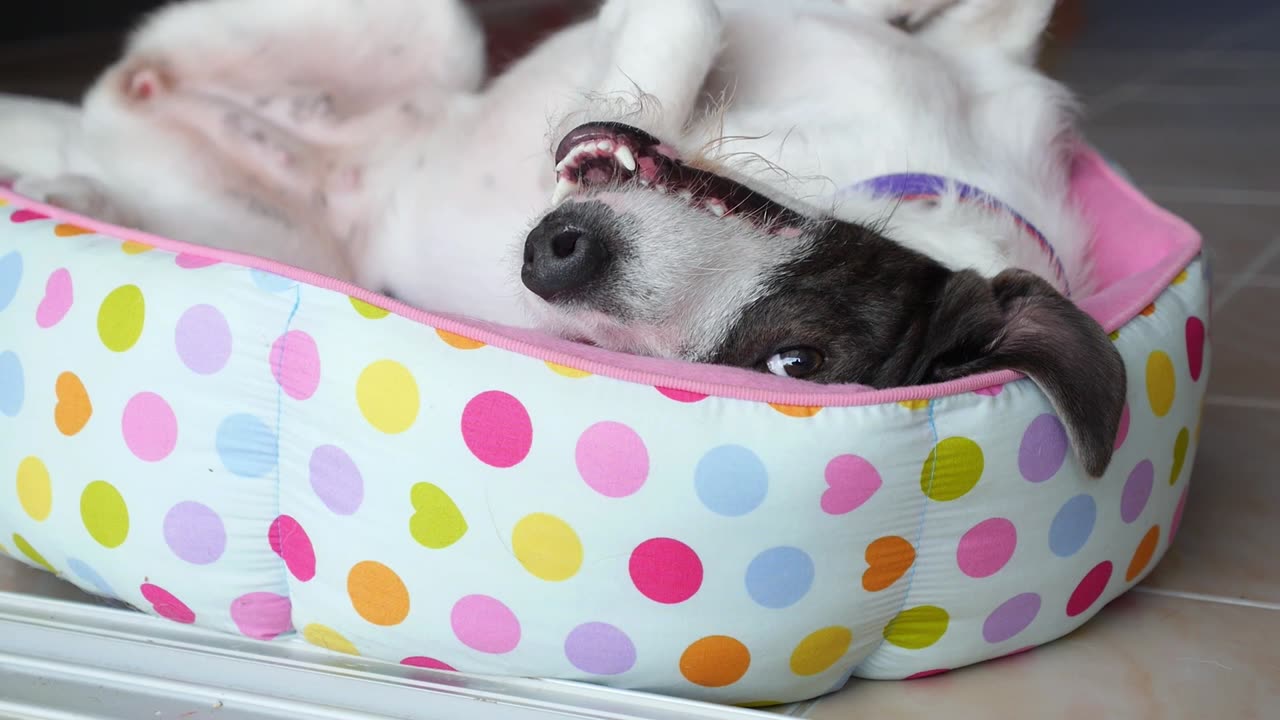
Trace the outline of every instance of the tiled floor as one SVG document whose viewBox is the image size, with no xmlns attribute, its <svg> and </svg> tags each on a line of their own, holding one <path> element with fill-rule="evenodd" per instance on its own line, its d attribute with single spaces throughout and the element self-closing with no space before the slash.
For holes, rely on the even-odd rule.
<svg viewBox="0 0 1280 720">
<path fill-rule="evenodd" d="M 1215 266 L 1214 367 L 1192 493 L 1176 545 L 1142 588 L 1114 603 L 1076 634 L 1027 654 L 928 679 L 902 683 L 857 682 L 834 696 L 779 710 L 786 714 L 825 720 L 865 717 L 922 718 L 944 713 L 950 718 L 1280 718 L 1280 380 L 1280 275 L 1280 11 L 1264 1 L 1146 0 L 1090 3 L 1085 33 L 1055 58 L 1053 70 L 1079 92 L 1086 106 L 1085 129 L 1094 143 L 1123 166 L 1149 194 L 1196 225 L 1205 236 Z M 0 590 L 18 589 L 60 597 L 85 597 L 63 582 L 0 559 Z M 74 95 L 77 79 L 53 72 L 47 79 L 29 78 L 21 88 L 0 83 L 0 90 Z"/>
</svg>

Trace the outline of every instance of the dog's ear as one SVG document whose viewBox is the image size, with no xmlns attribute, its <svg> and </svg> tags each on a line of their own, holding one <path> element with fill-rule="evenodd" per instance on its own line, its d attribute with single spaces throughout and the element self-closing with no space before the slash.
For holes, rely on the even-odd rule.
<svg viewBox="0 0 1280 720">
<path fill-rule="evenodd" d="M 1042 389 L 1063 422 L 1086 471 L 1093 477 L 1100 477 L 1110 463 L 1126 396 L 1126 375 L 1123 360 L 1100 325 L 1041 277 L 1024 270 L 1010 269 L 989 281 L 972 271 L 956 272 L 950 277 L 932 314 L 919 374 L 926 381 L 944 381 L 996 369 L 1013 369 L 1026 375 Z"/>
</svg>

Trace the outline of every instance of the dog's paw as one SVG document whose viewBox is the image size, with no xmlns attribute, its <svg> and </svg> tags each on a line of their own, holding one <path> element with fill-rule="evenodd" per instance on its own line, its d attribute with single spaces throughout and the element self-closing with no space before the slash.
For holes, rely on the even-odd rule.
<svg viewBox="0 0 1280 720">
<path fill-rule="evenodd" d="M 138 59 L 131 62 L 119 70 L 116 82 L 119 93 L 128 104 L 134 105 L 147 103 L 171 92 L 176 85 L 176 79 L 164 63 L 152 60 L 144 60 Z"/>
<path fill-rule="evenodd" d="M 75 175 L 63 175 L 48 179 L 42 178 L 20 177 L 14 182 L 13 189 L 18 194 L 36 201 L 104 222 L 120 225 L 129 225 L 129 216 L 111 197 L 105 186 L 90 177 Z"/>
</svg>

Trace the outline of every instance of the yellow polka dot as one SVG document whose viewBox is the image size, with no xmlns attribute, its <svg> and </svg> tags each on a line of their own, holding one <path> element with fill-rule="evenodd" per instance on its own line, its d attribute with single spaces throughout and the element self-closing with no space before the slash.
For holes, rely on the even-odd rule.
<svg viewBox="0 0 1280 720">
<path fill-rule="evenodd" d="M 390 311 L 373 305 L 354 297 L 350 297 L 349 301 L 358 314 L 366 318 L 375 320 L 387 317 L 390 313 Z"/>
<path fill-rule="evenodd" d="M 815 631 L 804 638 L 793 651 L 790 660 L 790 666 L 793 673 L 802 676 L 816 675 L 829 669 L 843 657 L 848 650 L 853 638 L 852 632 L 847 627 L 831 626 Z"/>
<path fill-rule="evenodd" d="M 17 472 L 17 494 L 24 510 L 33 520 L 40 521 L 47 519 L 51 511 L 52 499 L 52 487 L 49 473 L 43 461 L 33 456 L 20 461 Z"/>
<path fill-rule="evenodd" d="M 1184 466 L 1189 445 L 1190 439 L 1190 433 L 1187 427 L 1183 427 L 1179 431 L 1176 437 L 1173 452 L 1173 463 L 1169 479 L 1169 484 L 1174 485 L 1177 481 Z"/>
<path fill-rule="evenodd" d="M 375 428 L 387 434 L 398 434 L 410 428 L 416 420 L 420 406 L 419 388 L 412 375 L 404 365 L 391 360 L 380 360 L 369 365 L 361 374 L 357 382 L 356 390 L 357 402 L 364 417 Z"/>
<path fill-rule="evenodd" d="M 355 646 L 341 634 L 329 627 L 318 623 L 311 623 L 304 627 L 302 633 L 304 640 L 311 644 L 334 651 L 354 655 L 360 655 Z"/>
<path fill-rule="evenodd" d="M 545 363 L 549 369 L 562 376 L 576 379 L 590 376 L 593 373 L 569 367 L 548 361 Z"/>
<path fill-rule="evenodd" d="M 1118 341 L 1121 335 L 1119 329 L 1110 333 L 1109 337 L 1113 342 Z"/>
<path fill-rule="evenodd" d="M 1188 279 L 1188 272 L 1184 269 L 1173 279 L 1172 284 L 1177 285 L 1181 284 Z"/>
<path fill-rule="evenodd" d="M 1170 410 L 1173 404 L 1175 395 L 1175 376 L 1173 364 L 1169 356 L 1163 352 L 1158 350 L 1152 352 L 1148 358 L 1146 370 L 1146 384 L 1149 401 L 1154 414 L 1159 417 L 1165 416 Z"/>
<path fill-rule="evenodd" d="M 80 503 L 81 518 L 86 529 L 95 541 L 107 548 L 116 548 L 125 542 L 129 531 L 129 513 L 123 497 L 115 487 L 104 481 L 94 481 L 87 486 L 82 493 Z"/>
<path fill-rule="evenodd" d="M 126 241 L 121 246 L 121 250 L 125 253 L 131 255 L 138 255 L 153 250 L 153 246 L 134 241 Z"/>
<path fill-rule="evenodd" d="M 410 606 L 410 598 L 408 590 L 399 576 L 387 566 L 374 561 L 363 561 L 353 566 L 348 575 L 347 584 L 348 594 L 353 607 L 360 616 L 370 623 L 381 626 L 391 626 L 399 624 L 408 617 Z"/>
<path fill-rule="evenodd" d="M 0 207 L 9 205 L 9 201 L 3 198 L 0 198 Z"/>
<path fill-rule="evenodd" d="M 411 504 L 415 511 L 410 520 L 410 532 L 412 537 L 423 546 L 433 549 L 442 549 L 455 543 L 463 537 L 469 528 L 463 515 L 457 506 L 444 490 L 431 483 L 423 482 L 413 486 L 411 490 Z"/>
<path fill-rule="evenodd" d="M 747 647 L 735 638 L 721 635 L 704 637 L 693 643 L 685 650 L 680 659 L 679 666 L 682 675 L 691 683 L 705 687 L 723 687 L 735 683 L 745 675 L 750 665 L 750 653 Z"/>
<path fill-rule="evenodd" d="M 898 401 L 898 404 L 906 409 L 914 411 L 927 409 L 930 402 L 928 399 L 919 399 L 915 400 Z"/>
<path fill-rule="evenodd" d="M 526 516 L 517 523 L 512 533 L 512 549 L 518 561 L 534 576 L 547 581 L 562 581 L 573 577 L 581 567 L 584 553 L 582 543 L 573 528 L 560 518 L 544 513 L 535 513 Z"/>
<path fill-rule="evenodd" d="M 913 650 L 923 649 L 937 643 L 945 633 L 949 624 L 949 615 L 944 609 L 934 606 L 919 606 L 902 611 L 885 627 L 883 635 L 886 641 L 898 647 Z"/>
<path fill-rule="evenodd" d="M 12 537 L 15 547 L 32 562 L 44 568 L 50 572 L 57 574 L 57 570 L 19 534 L 15 533 Z"/>
<path fill-rule="evenodd" d="M 452 333 L 442 330 L 436 329 L 437 335 L 447 344 L 457 349 L 464 350 L 472 350 L 485 347 L 485 343 L 474 340 Z"/>
<path fill-rule="evenodd" d="M 746 709 L 756 709 L 767 708 L 785 704 L 784 702 L 775 700 L 761 700 L 738 703 L 734 706 Z"/>
<path fill-rule="evenodd" d="M 134 285 L 125 285 L 117 288 L 107 295 L 100 306 L 97 321 L 99 336 L 104 345 L 113 352 L 125 352 L 134 346 L 142 333 L 145 315 L 145 301 L 140 289 Z"/>
<path fill-rule="evenodd" d="M 984 468 L 984 455 L 979 445 L 970 439 L 962 437 L 951 437 L 943 440 L 931 451 L 922 467 L 920 485 L 925 495 L 934 501 L 945 502 L 955 500 L 970 492 L 981 478 Z"/>
<path fill-rule="evenodd" d="M 783 415 L 796 418 L 808 418 L 816 416 L 822 409 L 821 407 L 788 405 L 773 403 L 768 403 L 772 408 Z"/>
</svg>

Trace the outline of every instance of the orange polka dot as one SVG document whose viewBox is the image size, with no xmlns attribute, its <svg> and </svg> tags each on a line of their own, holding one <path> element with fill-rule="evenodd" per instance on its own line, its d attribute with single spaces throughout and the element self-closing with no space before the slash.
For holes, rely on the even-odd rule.
<svg viewBox="0 0 1280 720">
<path fill-rule="evenodd" d="M 735 683 L 745 675 L 750 665 L 750 653 L 746 646 L 734 638 L 721 635 L 714 635 L 705 637 L 691 644 L 682 654 L 679 665 L 682 675 L 691 683 L 705 687 L 723 687 Z"/>
<path fill-rule="evenodd" d="M 775 403 L 769 403 L 770 407 L 782 414 L 790 417 L 801 418 L 807 418 L 815 416 L 823 409 L 821 407 L 803 406 L 788 405 Z"/>
<path fill-rule="evenodd" d="M 67 436 L 74 436 L 82 430 L 90 419 L 93 410 L 88 393 L 78 376 L 70 372 L 63 372 L 55 381 L 55 392 L 56 402 L 54 410 L 55 425 L 61 433 Z"/>
<path fill-rule="evenodd" d="M 906 539 L 896 536 L 886 536 L 878 539 L 869 544 L 864 554 L 868 567 L 862 577 L 862 586 L 869 592 L 881 591 L 891 586 L 908 571 L 913 564 L 916 557 L 915 549 Z"/>
<path fill-rule="evenodd" d="M 485 347 L 485 343 L 470 339 L 444 330 L 436 329 L 437 335 L 447 344 L 457 349 L 464 350 L 472 350 Z"/>
<path fill-rule="evenodd" d="M 54 234 L 58 237 L 70 237 L 87 234 L 92 234 L 93 231 L 70 224 L 57 224 L 54 229 Z"/>
<path fill-rule="evenodd" d="M 1140 314 L 1148 317 L 1153 315 L 1156 309 L 1154 304 L 1150 304 L 1142 310 Z"/>
<path fill-rule="evenodd" d="M 1133 555 L 1125 576 L 1127 582 L 1132 582 L 1146 569 L 1153 556 L 1158 543 L 1160 530 L 1158 525 L 1154 525 L 1143 537 Z"/>
<path fill-rule="evenodd" d="M 383 626 L 392 626 L 403 622 L 409 613 L 410 599 L 408 591 L 400 577 L 388 567 L 375 561 L 364 561 L 355 565 L 348 574 L 347 589 L 353 607 L 359 615 L 372 624 Z"/>
<path fill-rule="evenodd" d="M 592 375 L 592 373 L 547 361 L 546 366 L 555 373 L 562 376 L 575 379 L 587 377 Z"/>
</svg>

